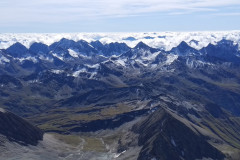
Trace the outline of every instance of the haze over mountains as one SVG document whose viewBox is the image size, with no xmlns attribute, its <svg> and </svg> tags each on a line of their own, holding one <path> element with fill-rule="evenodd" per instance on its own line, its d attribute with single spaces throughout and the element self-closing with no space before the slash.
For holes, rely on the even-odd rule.
<svg viewBox="0 0 240 160">
<path fill-rule="evenodd" d="M 5 148 L 3 154 L 6 158 L 27 158 L 44 159 L 43 154 L 51 152 L 48 159 L 124 159 L 153 160 L 184 159 L 188 160 L 197 159 L 240 159 L 240 76 L 239 71 L 240 67 L 239 32 L 235 31 L 228 32 L 168 33 L 154 33 L 100 34 L 96 33 L 80 34 L 0 34 L 0 44 L 1 48 L 0 53 L 0 106 L 5 109 L 24 118 L 45 132 L 44 136 L 37 137 L 37 141 L 43 139 L 36 145 L 35 140 L 26 148 L 21 148 L 22 144 L 18 141 L 10 142 L 8 134 L 0 132 L 5 138 L 0 139 L 0 144 Z M 5 124 L 1 119 L 5 112 L 0 112 L 0 125 Z M 12 149 L 19 153 L 15 155 L 8 151 Z M 18 124 L 14 123 L 8 127 L 10 132 L 12 127 Z M 39 148 L 39 153 L 34 152 L 34 147 Z M 19 152 L 25 151 L 29 153 L 24 155 Z M 40 136 L 42 132 L 35 128 Z M 8 120 L 12 118 L 4 118 Z"/>
</svg>

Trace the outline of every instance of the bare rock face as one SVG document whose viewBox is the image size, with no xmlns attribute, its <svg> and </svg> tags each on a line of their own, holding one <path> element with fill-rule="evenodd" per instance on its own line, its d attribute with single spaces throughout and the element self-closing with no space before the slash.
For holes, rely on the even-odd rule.
<svg viewBox="0 0 240 160">
<path fill-rule="evenodd" d="M 37 145 L 39 140 L 42 140 L 43 138 L 43 132 L 38 128 L 34 126 L 25 120 L 21 118 L 10 112 L 3 110 L 5 109 L 0 108 L 0 134 L 4 135 L 9 141 L 13 141 L 23 145 L 29 145 L 27 144 L 33 145 Z"/>
<path fill-rule="evenodd" d="M 134 126 L 134 131 L 139 133 L 139 145 L 143 146 L 138 158 L 138 160 L 149 160 L 153 159 L 166 160 L 173 160 L 171 159 L 179 160 L 183 159 L 187 160 L 207 158 L 216 159 L 220 160 L 225 158 L 223 153 L 222 153 L 207 142 L 205 138 L 202 135 L 195 131 L 195 132 L 181 121 L 175 117 L 170 113 L 164 109 L 161 108 L 152 115 L 142 122 Z"/>
</svg>

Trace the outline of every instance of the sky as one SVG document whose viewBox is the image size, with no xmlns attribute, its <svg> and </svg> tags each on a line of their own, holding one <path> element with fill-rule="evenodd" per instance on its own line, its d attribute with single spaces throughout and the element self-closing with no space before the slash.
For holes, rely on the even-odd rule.
<svg viewBox="0 0 240 160">
<path fill-rule="evenodd" d="M 215 31 L 236 30 L 240 30 L 240 0 L 0 0 L 0 33 L 59 33 L 63 32 L 67 33 L 78 32 L 146 32 L 179 31 Z"/>
</svg>

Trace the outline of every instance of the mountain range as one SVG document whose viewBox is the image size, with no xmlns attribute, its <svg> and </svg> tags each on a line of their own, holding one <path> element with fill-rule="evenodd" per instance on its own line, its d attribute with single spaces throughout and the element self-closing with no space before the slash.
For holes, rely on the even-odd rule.
<svg viewBox="0 0 240 160">
<path fill-rule="evenodd" d="M 0 111 L 0 125 L 13 118 L 13 125 L 8 125 L 3 129 L 10 132 L 0 132 L 3 136 L 8 137 L 14 126 L 22 126 L 21 121 L 32 126 L 20 131 L 25 135 L 32 134 L 34 139 L 28 139 L 26 143 L 18 142 L 18 137 L 14 137 L 14 142 L 4 139 L 2 143 L 6 151 L 4 155 L 11 158 L 17 156 L 6 152 L 14 148 L 18 152 L 23 151 L 22 147 L 27 145 L 29 154 L 24 155 L 18 154 L 19 158 L 25 159 L 33 156 L 37 159 L 44 159 L 43 153 L 51 152 L 49 159 L 98 159 L 161 160 L 184 159 L 188 160 L 199 159 L 223 159 L 236 160 L 240 158 L 240 76 L 239 72 L 240 66 L 240 52 L 238 44 L 233 41 L 223 38 L 213 44 L 210 43 L 200 49 L 192 47 L 188 42 L 183 41 L 169 50 L 161 46 L 157 47 L 152 47 L 143 42 L 137 43 L 133 48 L 122 42 L 103 43 L 98 40 L 89 42 L 84 40 L 75 41 L 67 38 L 63 38 L 49 45 L 38 42 L 32 43 L 28 48 L 19 41 L 6 48 L 0 50 L 0 106 L 9 112 L 11 118 L 7 118 Z M 25 119 L 21 120 L 12 115 L 13 113 Z M 34 151 L 33 146 L 40 149 L 38 154 Z M 5 145 L 9 143 L 17 143 L 17 146 Z M 134 41 L 133 37 L 126 40 Z M 147 40 L 152 40 L 148 36 Z"/>
</svg>

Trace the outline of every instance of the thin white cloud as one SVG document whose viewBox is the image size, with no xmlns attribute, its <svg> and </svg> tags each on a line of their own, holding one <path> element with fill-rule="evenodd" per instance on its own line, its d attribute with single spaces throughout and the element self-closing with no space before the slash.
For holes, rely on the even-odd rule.
<svg viewBox="0 0 240 160">
<path fill-rule="evenodd" d="M 181 14 L 190 14 L 194 12 L 201 12 L 208 11 L 214 12 L 220 7 L 233 6 L 240 5 L 240 0 L 167 0 L 169 1 L 163 0 L 117 0 L 119 1 L 107 0 L 64 0 L 1 0 L 0 5 L 0 24 L 14 23 L 19 22 L 19 23 L 34 22 L 41 22 L 52 23 L 73 21 L 91 19 L 101 18 L 116 17 L 124 17 L 131 16 L 142 15 L 150 13 L 154 13 Z"/>
<path fill-rule="evenodd" d="M 240 12 L 231 12 L 229 13 L 215 13 L 211 15 L 218 16 L 240 16 Z"/>
</svg>

